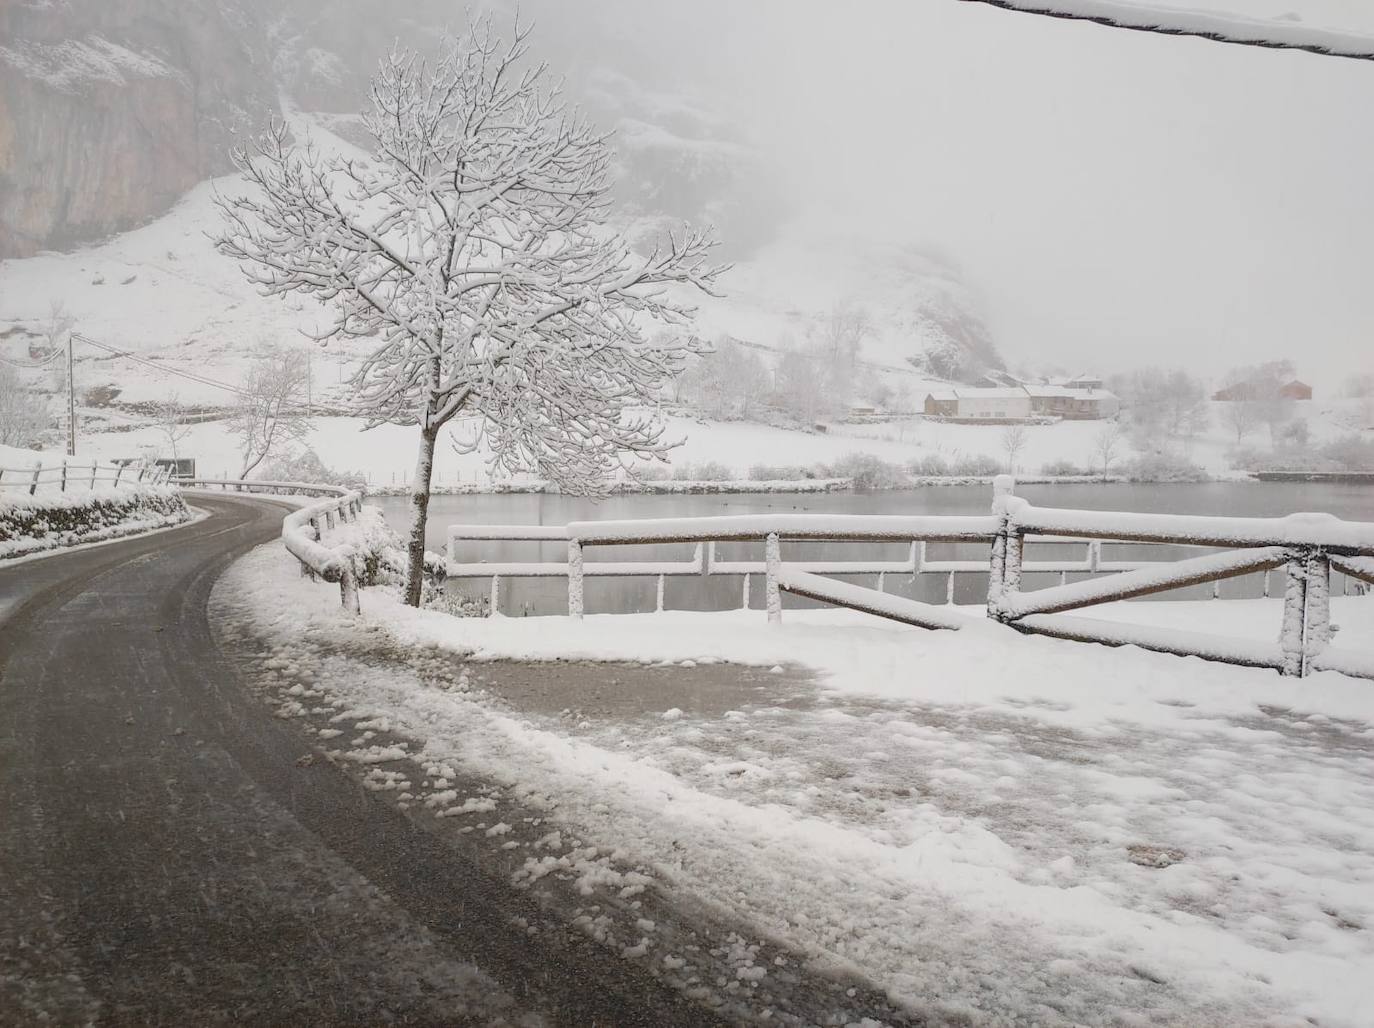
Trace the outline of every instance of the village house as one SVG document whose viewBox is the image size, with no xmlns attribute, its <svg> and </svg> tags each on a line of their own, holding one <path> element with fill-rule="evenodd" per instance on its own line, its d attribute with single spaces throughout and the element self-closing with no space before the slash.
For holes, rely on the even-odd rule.
<svg viewBox="0 0 1374 1028">
<path fill-rule="evenodd" d="M 1241 401 L 1262 398 L 1267 388 L 1260 382 L 1240 382 L 1216 391 L 1213 395 L 1214 401 Z M 1278 388 L 1278 397 L 1290 400 L 1310 400 L 1312 396 L 1312 386 L 1298 380 L 1291 380 Z"/>
<path fill-rule="evenodd" d="M 951 387 L 927 395 L 924 410 L 926 415 L 953 420 L 976 421 L 1014 421 L 1028 419 L 1033 415 L 1032 398 L 1024 388 L 983 388 Z"/>
<path fill-rule="evenodd" d="M 1024 387 L 1031 397 L 1034 412 L 1038 415 L 1051 416 L 1071 420 L 1100 420 L 1115 417 L 1121 408 L 1119 398 L 1109 391 L 1101 388 L 1091 389 L 1062 385 L 1032 385 Z"/>
<path fill-rule="evenodd" d="M 1061 385 L 1031 385 L 1022 387 L 982 388 L 951 387 L 930 393 L 925 399 L 924 412 L 927 416 L 948 420 L 978 422 L 1012 422 L 1041 417 L 1077 420 L 1094 420 L 1115 417 L 1120 407 L 1118 397 L 1106 390 L 1080 390 Z"/>
</svg>

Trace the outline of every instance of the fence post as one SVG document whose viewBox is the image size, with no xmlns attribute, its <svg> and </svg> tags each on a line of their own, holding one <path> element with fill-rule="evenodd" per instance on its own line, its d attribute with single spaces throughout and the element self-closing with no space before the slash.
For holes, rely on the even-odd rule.
<svg viewBox="0 0 1374 1028">
<path fill-rule="evenodd" d="M 1283 655 L 1283 663 L 1278 673 L 1300 679 L 1307 670 L 1307 620 L 1308 560 L 1304 551 L 1293 551 L 1286 566 L 1287 580 L 1283 588 L 1283 627 L 1279 635 L 1279 649 Z"/>
<path fill-rule="evenodd" d="M 767 615 L 769 624 L 780 624 L 782 619 L 781 597 L 778 579 L 781 561 L 779 536 L 775 533 L 770 533 L 767 537 L 765 543 L 766 586 L 765 591 Z"/>
<path fill-rule="evenodd" d="M 986 613 L 989 618 L 999 619 L 1003 608 L 1003 597 L 1008 587 L 1008 562 L 1011 545 L 1011 538 L 1008 502 L 1014 495 L 1015 479 L 1010 475 L 997 475 L 993 483 L 992 513 L 998 519 L 999 525 L 991 549 L 989 563 L 989 577 Z M 953 603 L 953 575 L 951 572 L 947 592 L 948 602 Z M 1019 540 L 1017 546 L 1016 578 L 1019 586 Z"/>
<path fill-rule="evenodd" d="M 119 465 L 115 467 L 115 474 L 112 486 L 113 489 L 117 489 L 125 466 L 123 465 Z M 93 467 L 91 488 L 94 488 L 94 462 Z"/>
<path fill-rule="evenodd" d="M 741 610 L 748 610 L 750 606 L 750 577 L 747 573 L 743 576 L 742 593 L 742 601 Z"/>
<path fill-rule="evenodd" d="M 1312 550 L 1307 555 L 1307 588 L 1305 621 L 1306 639 L 1303 674 L 1308 674 L 1310 658 L 1317 655 L 1329 645 L 1331 637 L 1330 608 L 1330 564 L 1328 555 L 1322 550 Z"/>
<path fill-rule="evenodd" d="M 660 613 L 664 612 L 665 576 L 661 574 L 657 576 L 656 601 L 656 612 Z"/>
<path fill-rule="evenodd" d="M 500 598 L 500 575 L 493 575 L 490 589 L 489 610 L 489 617 L 495 617 L 498 613 Z"/>
<path fill-rule="evenodd" d="M 581 541 L 570 538 L 568 548 L 568 613 L 571 618 L 579 620 L 583 619 L 584 607 L 583 555 Z"/>
<path fill-rule="evenodd" d="M 36 462 L 32 473 L 32 477 L 29 490 L 30 495 L 35 495 L 42 467 L 41 462 Z"/>
<path fill-rule="evenodd" d="M 327 529 L 332 531 L 335 527 L 335 522 L 334 511 L 330 509 L 326 509 L 324 513 L 325 523 Z"/>
<path fill-rule="evenodd" d="M 344 609 L 354 614 L 360 614 L 360 607 L 359 594 L 356 580 L 351 562 L 345 562 L 340 576 L 341 600 Z"/>
<path fill-rule="evenodd" d="M 61 466 L 60 491 L 65 492 L 68 475 L 68 468 L 66 459 L 64 458 Z"/>
</svg>

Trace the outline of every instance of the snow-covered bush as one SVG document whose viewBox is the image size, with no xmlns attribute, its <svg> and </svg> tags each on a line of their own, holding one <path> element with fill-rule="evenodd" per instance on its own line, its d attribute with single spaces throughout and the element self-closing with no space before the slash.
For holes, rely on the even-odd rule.
<svg viewBox="0 0 1374 1028">
<path fill-rule="evenodd" d="M 78 491 L 35 495 L 0 495 L 0 559 L 81 543 L 97 541 L 179 523 L 189 518 L 189 512 L 179 491 L 174 488 L 148 486 L 115 490 Z"/>
<path fill-rule="evenodd" d="M 677 465 L 673 469 L 673 479 L 677 481 L 731 481 L 736 477 L 731 469 L 720 463 L 712 461 L 698 463 Z"/>
<path fill-rule="evenodd" d="M 1041 467 L 1041 474 L 1046 476 L 1061 477 L 1069 477 L 1090 476 L 1094 474 L 1093 469 L 1081 467 L 1071 461 L 1062 459 L 1048 462 Z"/>
<path fill-rule="evenodd" d="M 957 476 L 992 476 L 1002 473 L 1005 469 L 1002 462 L 993 457 L 982 454 L 962 456 L 953 461 L 949 468 L 949 474 Z"/>
<path fill-rule="evenodd" d="M 856 489 L 895 489 L 909 485 L 909 477 L 902 468 L 870 454 L 855 452 L 843 456 L 825 468 L 826 477 L 850 479 Z"/>
<path fill-rule="evenodd" d="M 909 461 L 907 465 L 907 470 L 911 475 L 921 477 L 941 477 L 950 474 L 948 463 L 939 454 L 927 454 Z"/>
<path fill-rule="evenodd" d="M 363 587 L 382 585 L 400 585 L 404 581 L 407 564 L 407 553 L 404 541 L 387 523 L 380 509 L 365 505 L 354 522 L 336 523 L 335 529 L 324 534 L 321 542 L 351 562 L 358 586 Z M 446 573 L 446 565 L 442 555 L 425 552 L 425 580 L 431 585 L 441 585 Z"/>
<path fill-rule="evenodd" d="M 256 477 L 264 481 L 293 482 L 336 485 L 352 489 L 366 489 L 366 474 L 361 471 L 336 470 L 328 467 L 314 450 L 308 448 L 289 457 L 277 457 L 263 462 Z"/>
<path fill-rule="evenodd" d="M 1350 471 L 1374 471 L 1374 440 L 1367 440 L 1356 434 L 1350 434 L 1332 441 L 1322 448 L 1322 456 L 1333 470 Z"/>
<path fill-rule="evenodd" d="M 794 481 L 809 480 L 821 477 L 818 468 L 787 465 L 777 466 L 761 464 L 755 464 L 748 469 L 748 479 L 752 481 Z"/>
<path fill-rule="evenodd" d="M 1207 481 L 1210 477 L 1204 468 L 1180 456 L 1165 453 L 1141 455 L 1123 464 L 1118 471 L 1131 482 L 1196 482 Z"/>
</svg>

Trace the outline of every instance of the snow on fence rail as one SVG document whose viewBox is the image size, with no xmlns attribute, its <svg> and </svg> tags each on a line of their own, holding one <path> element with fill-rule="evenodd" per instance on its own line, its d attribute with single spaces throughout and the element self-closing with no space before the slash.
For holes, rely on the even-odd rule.
<svg viewBox="0 0 1374 1028">
<path fill-rule="evenodd" d="M 28 468 L 0 467 L 0 489 L 15 489 L 33 496 L 40 490 L 66 491 L 82 488 L 94 490 L 98 483 L 110 483 L 110 488 L 131 487 L 137 485 L 161 485 L 167 482 L 170 471 L 166 466 L 151 468 L 144 464 L 101 464 L 94 460 L 88 465 L 65 461 L 59 464 L 44 465 L 40 462 Z"/>
<path fill-rule="evenodd" d="M 1002 478 L 995 487 L 994 512 L 1001 522 L 990 556 L 988 615 L 1021 631 L 1110 645 L 1134 645 L 1158 651 L 1276 669 L 1286 675 L 1305 676 L 1312 670 L 1328 669 L 1374 679 L 1374 652 L 1331 651 L 1330 578 L 1332 567 L 1363 581 L 1374 581 L 1374 523 L 1347 522 L 1328 514 L 1299 513 L 1280 518 L 1212 517 L 1038 508 L 1013 495 L 1011 480 Z M 1063 615 L 1064 611 L 1151 594 L 1261 571 L 1267 573 L 1278 566 L 1286 569 L 1283 620 L 1276 645 L 1202 634 L 1126 625 Z M 1122 541 L 1240 548 L 1230 551 L 1115 575 L 1101 580 L 1060 585 L 1023 594 L 1021 587 L 1025 541 L 1029 538 L 1084 537 Z"/>
<path fill-rule="evenodd" d="M 1374 653 L 1330 650 L 1329 596 L 1332 567 L 1352 579 L 1374 583 L 1374 524 L 1346 522 L 1327 514 L 1297 514 L 1284 518 L 1203 517 L 1037 508 L 1013 494 L 1013 480 L 1003 475 L 996 480 L 991 516 L 753 515 L 667 519 L 574 522 L 564 526 L 455 525 L 448 527 L 449 578 L 491 578 L 494 614 L 502 577 L 568 577 L 568 614 L 579 619 L 584 612 L 583 583 L 586 576 L 657 576 L 659 610 L 663 608 L 664 578 L 689 575 L 743 575 L 743 603 L 748 606 L 749 575 L 764 574 L 769 621 L 781 620 L 780 592 L 785 591 L 930 629 L 958 630 L 960 619 L 942 607 L 885 593 L 882 585 L 886 574 L 945 574 L 950 603 L 956 573 L 988 574 L 988 616 L 1022 631 L 1111 645 L 1129 645 L 1303 675 L 1322 668 L 1374 679 Z M 1239 576 L 1263 572 L 1265 597 L 1269 595 L 1269 571 L 1287 568 L 1283 629 L 1275 644 L 1066 616 L 1061 612 L 1207 583 Z M 899 561 L 781 561 L 782 541 L 907 542 L 909 558 Z M 567 561 L 472 563 L 453 560 L 459 544 L 477 541 L 564 542 L 568 549 Z M 586 546 L 697 543 L 693 558 L 686 561 L 585 561 Z M 1103 561 L 1103 543 L 1135 543 L 1233 549 L 1180 560 Z M 1083 560 L 1025 561 L 1027 538 L 1086 546 Z M 926 559 L 929 542 L 989 543 L 988 561 Z M 764 561 L 717 561 L 717 542 L 763 541 Z M 1059 573 L 1060 585 L 1022 593 L 1024 573 Z M 826 576 L 877 573 L 877 590 L 842 582 Z M 1068 583 L 1069 573 L 1106 576 Z"/>
<path fill-rule="evenodd" d="M 283 519 L 282 538 L 285 547 L 300 563 L 303 571 L 340 584 L 341 600 L 344 608 L 358 614 L 360 607 L 357 583 L 351 562 L 321 543 L 323 532 L 334 528 L 336 523 L 355 522 L 361 510 L 362 493 L 339 486 L 294 482 L 189 478 L 177 478 L 175 483 L 184 488 L 201 489 L 219 488 L 224 491 L 314 496 L 325 497 L 320 501 L 292 512 Z"/>
</svg>

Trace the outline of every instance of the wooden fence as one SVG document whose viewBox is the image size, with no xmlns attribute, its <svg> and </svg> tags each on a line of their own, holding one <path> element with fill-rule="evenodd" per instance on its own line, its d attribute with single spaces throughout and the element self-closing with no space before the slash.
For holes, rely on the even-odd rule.
<svg viewBox="0 0 1374 1028">
<path fill-rule="evenodd" d="M 101 464 L 94 461 L 88 465 L 64 461 L 60 464 L 45 465 L 38 463 L 29 468 L 16 468 L 0 467 L 0 489 L 12 489 L 35 495 L 41 490 L 54 490 L 64 492 L 77 489 L 95 489 L 98 483 L 109 483 L 111 488 L 167 484 L 170 473 L 167 467 L 151 468 L 145 464 Z"/>
<path fill-rule="evenodd" d="M 1011 479 L 1004 475 L 995 483 L 992 514 L 984 516 L 755 515 L 571 523 L 565 526 L 453 525 L 448 529 L 450 578 L 490 578 L 494 613 L 503 577 L 568 577 L 568 614 L 579 619 L 584 613 L 583 582 L 587 576 L 655 576 L 658 580 L 658 609 L 662 610 L 665 577 L 723 574 L 744 576 L 743 603 L 748 606 L 749 575 L 764 574 L 768 620 L 781 621 L 780 593 L 787 592 L 930 629 L 957 630 L 966 619 L 945 607 L 886 593 L 882 584 L 886 574 L 945 574 L 950 602 L 956 573 L 980 573 L 988 575 L 987 615 L 1020 631 L 1113 645 L 1126 645 L 1278 670 L 1297 677 L 1322 668 L 1374 679 L 1374 653 L 1332 649 L 1329 607 L 1331 569 L 1359 582 L 1374 583 L 1374 524 L 1346 522 L 1326 514 L 1299 514 L 1277 519 L 1205 517 L 1038 508 L 1015 496 Z M 1268 595 L 1270 571 L 1286 568 L 1283 623 L 1277 643 L 1270 643 L 1067 616 L 1065 611 L 1207 583 L 1215 584 L 1237 576 L 1264 573 L 1264 595 Z M 904 542 L 911 547 L 903 561 L 782 561 L 781 544 L 801 541 Z M 477 541 L 565 542 L 567 561 L 476 563 L 454 560 L 459 544 Z M 587 546 L 697 543 L 693 558 L 683 561 L 586 561 Z M 1224 550 L 1186 559 L 1103 561 L 1101 547 L 1112 542 L 1214 548 Z M 926 560 L 927 543 L 989 543 L 987 561 Z M 1030 540 L 1086 546 L 1082 560 L 1027 561 L 1023 558 Z M 717 542 L 762 541 L 765 553 L 762 561 L 717 561 Z M 1021 589 L 1024 574 L 1057 572 L 1061 584 L 1032 591 Z M 877 574 L 876 590 L 827 576 Z M 1069 574 L 1088 574 L 1087 580 L 1068 582 Z"/>
</svg>

